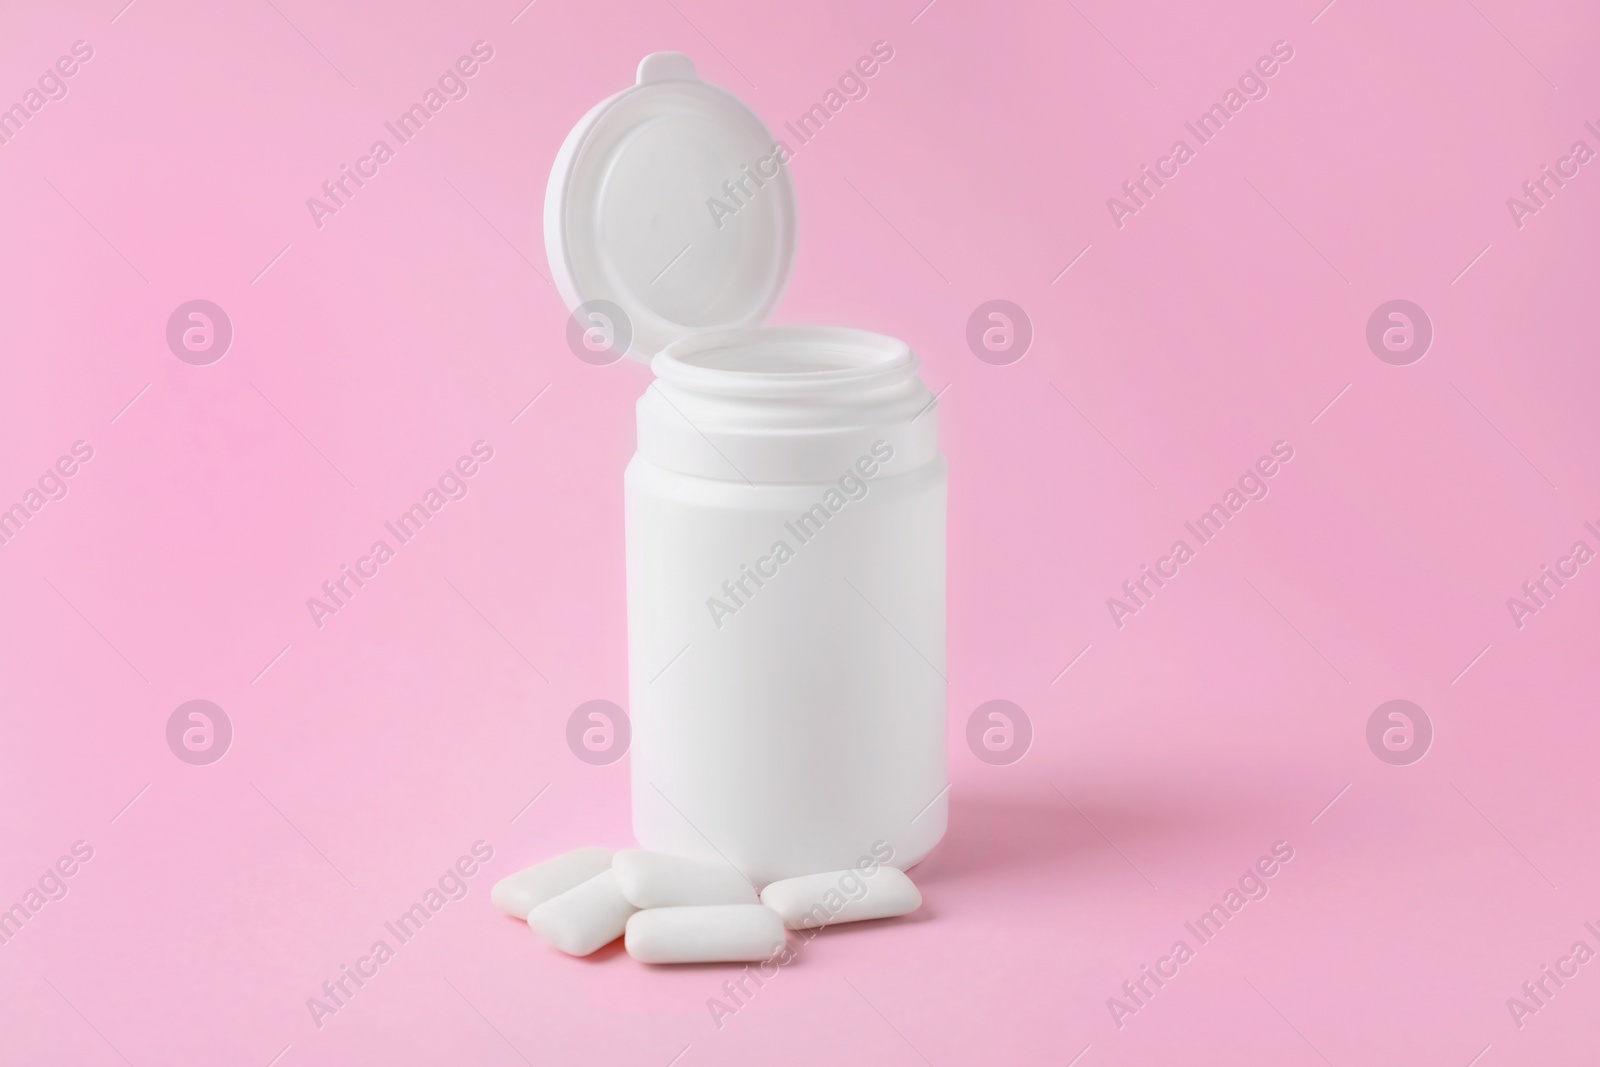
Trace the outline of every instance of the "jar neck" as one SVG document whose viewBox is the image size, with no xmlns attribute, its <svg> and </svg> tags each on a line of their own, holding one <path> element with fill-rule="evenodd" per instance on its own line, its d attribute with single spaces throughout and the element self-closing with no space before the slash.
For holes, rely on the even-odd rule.
<svg viewBox="0 0 1600 1067">
<path fill-rule="evenodd" d="M 675 343 L 656 356 L 651 366 L 657 378 L 638 404 L 640 458 L 666 469 L 717 480 L 793 483 L 830 481 L 868 454 L 876 441 L 887 441 L 899 460 L 888 473 L 907 471 L 937 456 L 937 418 L 932 396 L 917 376 L 918 359 L 902 341 L 865 331 L 826 327 L 770 327 L 699 335 Z"/>
</svg>

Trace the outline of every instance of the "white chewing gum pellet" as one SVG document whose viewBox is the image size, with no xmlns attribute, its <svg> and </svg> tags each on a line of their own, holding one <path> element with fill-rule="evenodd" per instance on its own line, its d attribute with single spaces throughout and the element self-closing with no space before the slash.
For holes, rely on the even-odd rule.
<svg viewBox="0 0 1600 1067">
<path fill-rule="evenodd" d="M 552 858 L 503 878 L 491 888 L 492 902 L 508 915 L 524 920 L 533 908 L 608 869 L 612 859 L 612 851 L 599 847 L 584 847 Z"/>
<path fill-rule="evenodd" d="M 627 921 L 625 945 L 629 955 L 642 962 L 656 964 L 727 962 L 754 962 L 768 959 L 781 951 L 785 944 L 784 922 L 774 911 L 759 904 L 741 905 L 681 906 L 638 911 Z"/>
<path fill-rule="evenodd" d="M 636 910 L 623 896 L 611 871 L 607 870 L 535 907 L 527 916 L 528 925 L 553 947 L 572 956 L 587 956 L 622 935 L 629 918 Z"/>
<path fill-rule="evenodd" d="M 892 867 L 880 867 L 870 871 L 848 870 L 795 877 L 771 883 L 761 893 L 761 902 L 781 916 L 786 926 L 792 929 L 815 928 L 831 924 L 900 916 L 916 910 L 921 904 L 921 894 L 903 871 Z"/>
<path fill-rule="evenodd" d="M 612 868 L 624 895 L 636 907 L 647 909 L 679 906 L 757 904 L 759 899 L 755 889 L 737 870 L 721 862 L 700 860 L 659 852 L 635 849 L 618 851 L 613 858 Z"/>
</svg>

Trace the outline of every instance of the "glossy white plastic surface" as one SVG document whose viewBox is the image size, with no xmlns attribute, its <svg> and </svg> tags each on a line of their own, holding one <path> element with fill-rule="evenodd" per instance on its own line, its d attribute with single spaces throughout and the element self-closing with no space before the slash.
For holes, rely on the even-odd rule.
<svg viewBox="0 0 1600 1067">
<path fill-rule="evenodd" d="M 639 449 L 625 475 L 634 832 L 644 847 L 731 863 L 757 883 L 852 866 L 885 841 L 902 868 L 924 857 L 945 830 L 945 464 L 937 449 L 938 412 L 907 347 L 892 339 L 849 329 L 789 327 L 700 336 L 671 345 L 653 364 L 658 380 L 639 402 Z"/>
<path fill-rule="evenodd" d="M 633 332 L 632 356 L 647 360 L 672 340 L 698 333 L 753 325 L 764 321 L 784 290 L 794 255 L 794 197 L 787 169 L 772 159 L 774 139 L 756 113 L 735 96 L 697 78 L 692 62 L 680 53 L 654 53 L 640 62 L 636 84 L 596 105 L 570 133 L 555 160 L 545 196 L 544 231 L 552 278 L 570 309 L 595 299 L 609 300 L 626 310 Z"/>
<path fill-rule="evenodd" d="M 570 308 L 598 299 L 616 303 L 632 324 L 632 355 L 652 354 L 656 380 L 638 403 L 638 450 L 625 475 L 632 792 L 635 837 L 645 848 L 731 864 L 758 886 L 785 877 L 852 867 L 887 843 L 898 867 L 925 857 L 945 831 L 945 464 L 938 447 L 939 414 L 909 346 L 890 337 L 842 327 L 764 327 L 791 272 L 796 208 L 785 164 L 773 164 L 775 139 L 738 97 L 698 79 L 687 56 L 658 52 L 641 62 L 636 84 L 595 106 L 569 134 L 553 167 L 545 203 L 545 237 L 555 283 Z"/>
</svg>

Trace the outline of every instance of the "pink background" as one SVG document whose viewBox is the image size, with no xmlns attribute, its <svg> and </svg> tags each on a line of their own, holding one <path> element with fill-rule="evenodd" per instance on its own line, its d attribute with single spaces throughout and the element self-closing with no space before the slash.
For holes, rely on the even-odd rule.
<svg viewBox="0 0 1600 1067">
<path fill-rule="evenodd" d="M 317 6 L 300 0 L 111 0 L 0 13 L 0 101 L 12 102 L 80 38 L 95 55 L 1 152 L 0 505 L 16 503 L 78 439 L 95 449 L 69 487 L 1 548 L 0 907 L 16 902 L 80 839 L 94 855 L 0 952 L 0 1059 L 8 1064 L 881 1063 L 1575 1064 L 1592 1062 L 1600 1037 L 1600 962 L 1590 962 L 1519 1029 L 1505 1002 L 1600 922 L 1595 703 L 1600 567 L 1590 564 L 1519 630 L 1505 601 L 1600 522 L 1593 315 L 1600 174 L 1591 163 L 1519 230 L 1505 202 L 1600 123 L 1595 11 L 1577 0 L 1183 4 L 741 3 L 707 0 Z M 488 904 L 489 882 L 544 855 L 584 843 L 628 844 L 626 762 L 589 767 L 565 746 L 566 717 L 583 700 L 626 700 L 620 479 L 647 370 L 574 359 L 543 253 L 540 214 L 547 171 L 565 131 L 653 50 L 678 49 L 780 128 L 880 39 L 895 57 L 792 163 L 802 221 L 799 259 L 777 320 L 872 327 L 910 341 L 940 402 L 951 479 L 949 632 L 951 831 L 917 876 L 927 903 L 914 918 L 824 933 L 719 1030 L 705 1005 L 736 968 L 647 969 L 612 948 L 585 962 L 561 957 Z M 1119 630 L 1106 602 L 1279 439 L 1296 450 L 1271 487 Z M 495 457 L 427 528 L 319 630 L 304 604 L 479 438 Z M 495 54 L 454 101 L 319 230 L 304 204 L 480 38 Z M 305 1003 L 479 839 L 495 850 L 487 867 L 320 1030 Z M 1295 52 L 1254 101 L 1119 230 L 1105 202 L 1281 39 Z M 1270 887 L 1119 1029 L 1106 1002 L 1157 958 L 1277 840 L 1295 850 Z M 992 367 L 966 348 L 967 316 L 992 297 L 1021 304 L 1036 334 L 1020 362 Z M 1421 304 L 1436 332 L 1421 362 L 1391 367 L 1366 347 L 1367 316 L 1394 297 Z M 995 697 L 1022 705 L 1036 734 L 1023 760 L 991 767 L 965 746 L 967 716 Z M 166 348 L 167 316 L 195 297 L 224 307 L 236 336 L 219 363 L 192 367 Z M 1367 748 L 1368 715 L 1396 697 L 1420 704 L 1437 733 L 1424 760 L 1392 767 Z M 219 763 L 191 767 L 167 748 L 168 715 L 197 697 L 225 708 L 236 735 Z"/>
</svg>

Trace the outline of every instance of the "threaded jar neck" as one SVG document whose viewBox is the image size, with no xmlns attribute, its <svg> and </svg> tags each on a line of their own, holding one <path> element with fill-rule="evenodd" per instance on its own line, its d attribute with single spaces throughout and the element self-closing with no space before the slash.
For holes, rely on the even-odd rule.
<svg viewBox="0 0 1600 1067">
<path fill-rule="evenodd" d="M 931 395 L 917 376 L 918 358 L 904 342 L 879 334 L 842 327 L 760 327 L 696 335 L 671 344 L 651 362 L 656 379 L 639 403 L 639 449 L 641 458 L 668 469 L 715 479 L 788 482 L 831 479 L 879 438 L 904 440 L 906 467 L 931 459 L 937 452 L 937 422 Z"/>
</svg>

